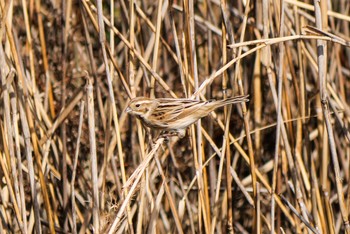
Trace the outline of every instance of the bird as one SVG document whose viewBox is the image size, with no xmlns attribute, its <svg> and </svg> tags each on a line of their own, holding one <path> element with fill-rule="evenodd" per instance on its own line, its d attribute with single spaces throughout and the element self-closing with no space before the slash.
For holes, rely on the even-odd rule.
<svg viewBox="0 0 350 234">
<path fill-rule="evenodd" d="M 206 101 L 184 98 L 158 98 L 136 97 L 131 100 L 125 111 L 141 120 L 142 123 L 152 129 L 159 129 L 166 133 L 170 133 L 170 135 L 176 135 L 181 138 L 185 136 L 186 128 L 201 118 L 206 116 L 215 109 L 231 104 L 245 102 L 249 102 L 248 95 L 243 96 L 237 96 L 219 100 L 210 100 Z"/>
</svg>

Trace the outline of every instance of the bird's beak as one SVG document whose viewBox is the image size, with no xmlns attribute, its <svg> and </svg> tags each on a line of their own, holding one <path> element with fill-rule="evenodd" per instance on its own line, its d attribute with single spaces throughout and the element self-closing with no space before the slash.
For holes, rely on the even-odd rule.
<svg viewBox="0 0 350 234">
<path fill-rule="evenodd" d="M 129 107 L 128 106 L 125 110 L 126 114 L 127 113 L 131 112 L 131 108 Z"/>
</svg>

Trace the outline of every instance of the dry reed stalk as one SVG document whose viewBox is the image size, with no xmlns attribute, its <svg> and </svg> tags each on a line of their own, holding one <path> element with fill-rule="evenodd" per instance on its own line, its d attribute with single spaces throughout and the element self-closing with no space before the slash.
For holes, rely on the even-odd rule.
<svg viewBox="0 0 350 234">
<path fill-rule="evenodd" d="M 333 1 L 239 1 L 231 2 L 223 0 L 185 1 L 70 1 L 15 0 L 0 2 L 1 25 L 0 30 L 1 45 L 0 56 L 1 83 L 0 96 L 0 127 L 1 131 L 0 156 L 0 232 L 41 233 L 69 232 L 76 233 L 141 233 L 145 232 L 214 233 L 294 233 L 349 233 L 350 176 L 349 117 L 350 38 L 349 21 L 350 2 L 345 0 Z M 250 103 L 219 109 L 189 128 L 185 138 L 158 139 L 156 131 L 144 127 L 141 122 L 127 115 L 124 111 L 133 96 L 186 97 L 194 99 L 223 99 L 239 94 L 250 94 Z M 88 115 L 84 115 L 83 95 L 88 95 L 87 106 Z M 83 92 L 87 73 L 89 77 L 88 94 Z"/>
</svg>

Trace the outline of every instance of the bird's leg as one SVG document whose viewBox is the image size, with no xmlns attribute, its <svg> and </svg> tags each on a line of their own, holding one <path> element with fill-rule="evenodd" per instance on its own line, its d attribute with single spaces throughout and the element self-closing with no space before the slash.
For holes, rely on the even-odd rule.
<svg viewBox="0 0 350 234">
<path fill-rule="evenodd" d="M 168 139 L 169 137 L 178 136 L 179 138 L 183 138 L 185 136 L 186 132 L 186 130 L 184 129 L 177 129 L 179 130 L 175 130 L 163 131 L 161 132 L 160 137 L 166 138 Z"/>
<path fill-rule="evenodd" d="M 151 129 L 144 124 L 143 124 L 142 120 L 141 123 L 145 131 L 145 139 L 148 139 L 148 142 L 150 143 L 154 142 L 153 143 L 156 141 L 153 142 L 152 136 Z"/>
<path fill-rule="evenodd" d="M 163 138 L 165 143 L 168 142 L 169 142 L 169 136 L 167 131 L 161 131 L 156 138 L 156 139 Z"/>
</svg>

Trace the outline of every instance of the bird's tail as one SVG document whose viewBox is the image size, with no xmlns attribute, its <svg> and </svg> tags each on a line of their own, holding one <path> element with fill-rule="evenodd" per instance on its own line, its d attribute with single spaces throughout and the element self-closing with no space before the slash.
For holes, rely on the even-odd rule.
<svg viewBox="0 0 350 234">
<path fill-rule="evenodd" d="M 239 96 L 231 97 L 221 101 L 217 101 L 220 103 L 220 106 L 224 106 L 230 104 L 245 102 L 248 102 L 249 100 L 249 95 L 241 95 L 243 96 Z"/>
</svg>

